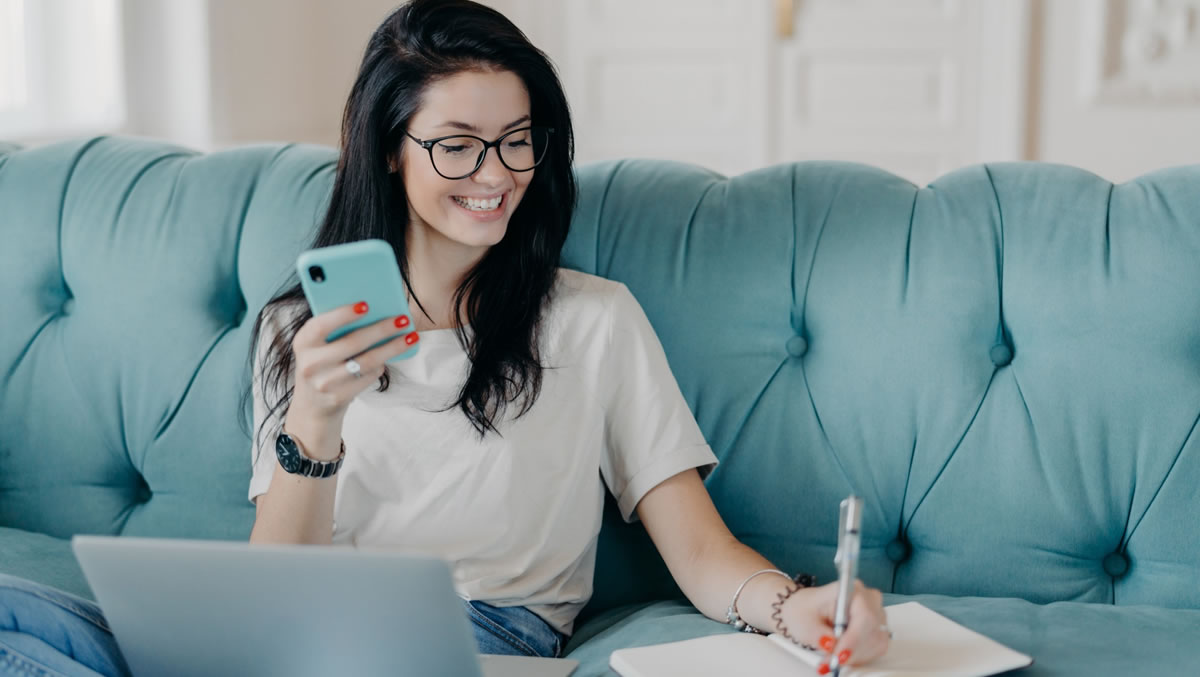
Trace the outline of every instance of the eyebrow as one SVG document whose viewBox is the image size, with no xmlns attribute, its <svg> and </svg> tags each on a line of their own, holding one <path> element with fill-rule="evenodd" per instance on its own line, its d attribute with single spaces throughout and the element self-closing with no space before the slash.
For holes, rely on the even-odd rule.
<svg viewBox="0 0 1200 677">
<path fill-rule="evenodd" d="M 482 131 L 477 127 L 468 123 L 457 121 L 448 121 L 439 126 L 442 127 L 449 127 L 464 130 L 478 134 Z M 521 124 L 531 120 L 530 115 L 525 115 L 504 126 L 501 131 L 504 132 L 514 128 Z"/>
</svg>

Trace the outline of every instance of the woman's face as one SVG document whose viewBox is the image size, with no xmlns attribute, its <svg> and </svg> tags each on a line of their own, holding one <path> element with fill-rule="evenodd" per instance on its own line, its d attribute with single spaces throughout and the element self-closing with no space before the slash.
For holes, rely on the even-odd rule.
<svg viewBox="0 0 1200 677">
<path fill-rule="evenodd" d="M 514 172 L 505 167 L 497 155 L 497 148 L 488 148 L 482 167 L 469 177 L 455 180 L 446 179 L 435 170 L 428 151 L 406 135 L 400 162 L 411 218 L 410 235 L 428 240 L 437 246 L 451 245 L 465 248 L 471 257 L 478 258 L 504 237 L 509 221 L 536 171 Z M 528 93 L 521 78 L 509 71 L 465 71 L 434 82 L 426 88 L 420 109 L 409 122 L 408 134 L 422 140 L 457 134 L 473 135 L 492 141 L 509 131 L 530 125 L 530 103 Z"/>
</svg>

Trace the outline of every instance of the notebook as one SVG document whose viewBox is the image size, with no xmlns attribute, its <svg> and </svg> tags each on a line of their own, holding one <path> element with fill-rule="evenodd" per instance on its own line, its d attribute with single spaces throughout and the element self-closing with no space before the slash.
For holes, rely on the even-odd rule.
<svg viewBox="0 0 1200 677">
<path fill-rule="evenodd" d="M 983 677 L 1032 665 L 1033 659 L 958 624 L 915 601 L 886 607 L 886 611 L 893 638 L 887 653 L 870 664 L 841 671 L 842 677 Z M 622 677 L 662 677 L 685 674 L 694 677 L 752 674 L 761 677 L 780 677 L 815 676 L 825 654 L 809 651 L 778 635 L 765 636 L 746 633 L 729 633 L 671 643 L 613 651 L 609 666 Z"/>
</svg>

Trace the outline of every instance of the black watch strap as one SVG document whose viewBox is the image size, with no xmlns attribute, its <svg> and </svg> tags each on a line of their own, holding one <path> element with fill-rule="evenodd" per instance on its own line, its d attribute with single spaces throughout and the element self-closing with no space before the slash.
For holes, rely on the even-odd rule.
<svg viewBox="0 0 1200 677">
<path fill-rule="evenodd" d="M 342 441 L 339 457 L 330 461 L 322 461 L 310 458 L 304 452 L 302 446 L 297 439 L 281 431 L 276 440 L 276 451 L 279 464 L 287 473 L 313 478 L 326 478 L 331 477 L 337 473 L 345 459 L 345 445 Z"/>
</svg>

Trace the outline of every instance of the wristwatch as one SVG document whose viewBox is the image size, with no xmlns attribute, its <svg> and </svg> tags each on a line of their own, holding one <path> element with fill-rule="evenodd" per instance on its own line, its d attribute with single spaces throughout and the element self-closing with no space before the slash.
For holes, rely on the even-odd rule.
<svg viewBox="0 0 1200 677">
<path fill-rule="evenodd" d="M 321 461 L 308 457 L 297 440 L 281 431 L 276 440 L 276 453 L 280 465 L 286 472 L 312 478 L 327 478 L 336 474 L 340 468 L 345 457 L 345 446 L 343 440 L 339 456 L 331 461 Z"/>
</svg>

